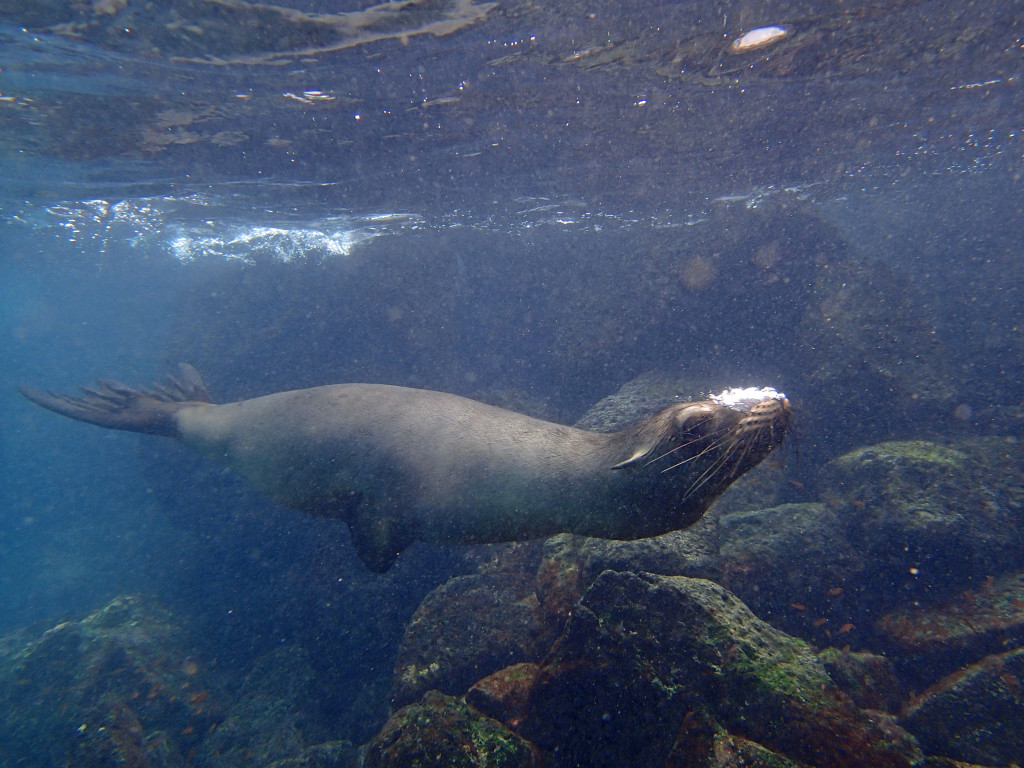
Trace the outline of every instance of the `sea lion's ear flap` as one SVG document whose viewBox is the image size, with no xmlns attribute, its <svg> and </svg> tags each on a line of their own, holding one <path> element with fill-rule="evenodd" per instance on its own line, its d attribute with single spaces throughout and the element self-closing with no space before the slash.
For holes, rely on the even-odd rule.
<svg viewBox="0 0 1024 768">
<path fill-rule="evenodd" d="M 384 573 L 389 570 L 401 552 L 410 542 L 407 531 L 401 530 L 393 515 L 389 514 L 388 506 L 375 504 L 363 499 L 348 523 L 356 553 L 368 570 L 377 573 Z"/>
<path fill-rule="evenodd" d="M 652 449 L 648 446 L 644 446 L 637 449 L 631 457 L 611 467 L 612 470 L 622 469 L 637 464 L 649 455 Z"/>
</svg>

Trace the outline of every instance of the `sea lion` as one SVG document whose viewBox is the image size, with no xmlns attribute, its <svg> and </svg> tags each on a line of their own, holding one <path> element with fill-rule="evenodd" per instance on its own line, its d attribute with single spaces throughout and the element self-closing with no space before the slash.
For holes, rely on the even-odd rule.
<svg viewBox="0 0 1024 768">
<path fill-rule="evenodd" d="M 138 389 L 104 379 L 78 397 L 22 387 L 20 392 L 31 401 L 65 416 L 103 427 L 173 437 L 203 455 L 237 470 L 256 488 L 280 504 L 314 514 L 339 518 L 348 523 L 358 555 L 371 570 L 384 572 L 411 542 L 479 543 L 536 538 L 566 532 L 610 539 L 644 538 L 687 527 L 699 519 L 714 498 L 782 441 L 791 412 L 786 397 L 772 390 L 730 390 L 710 400 L 676 403 L 615 433 L 596 433 L 556 424 L 446 393 L 379 384 L 340 384 L 278 393 L 228 404 L 213 405 L 197 370 L 183 363 L 178 374 L 152 389 Z"/>
</svg>

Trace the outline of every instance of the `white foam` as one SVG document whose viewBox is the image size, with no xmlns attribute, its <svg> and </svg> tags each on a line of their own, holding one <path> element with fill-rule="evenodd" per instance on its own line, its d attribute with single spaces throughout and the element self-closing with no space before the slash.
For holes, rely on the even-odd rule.
<svg viewBox="0 0 1024 768">
<path fill-rule="evenodd" d="M 745 388 L 729 388 L 716 395 L 711 395 L 710 399 L 719 404 L 737 411 L 748 411 L 755 405 L 770 399 L 779 400 L 787 399 L 785 395 L 770 387 L 747 387 Z"/>
</svg>

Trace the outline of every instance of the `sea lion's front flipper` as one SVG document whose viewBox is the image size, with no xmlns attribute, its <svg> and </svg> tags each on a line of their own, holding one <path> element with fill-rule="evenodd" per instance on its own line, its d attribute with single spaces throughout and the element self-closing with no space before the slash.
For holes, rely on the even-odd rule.
<svg viewBox="0 0 1024 768">
<path fill-rule="evenodd" d="M 54 392 L 44 392 L 27 387 L 18 387 L 21 394 L 34 403 L 62 415 L 101 427 L 175 437 L 177 432 L 173 416 L 185 403 L 209 403 L 210 399 L 199 374 L 191 365 L 180 363 L 177 376 L 169 375 L 165 383 L 154 385 L 153 389 L 136 389 L 112 380 L 99 380 L 93 387 L 82 387 L 83 395 L 78 397 Z"/>
<path fill-rule="evenodd" d="M 411 533 L 406 526 L 401 525 L 401 518 L 391 512 L 391 502 L 372 502 L 364 497 L 358 505 L 348 523 L 354 547 L 359 558 L 369 570 L 378 573 L 384 573 L 390 568 L 400 554 L 413 540 Z"/>
</svg>

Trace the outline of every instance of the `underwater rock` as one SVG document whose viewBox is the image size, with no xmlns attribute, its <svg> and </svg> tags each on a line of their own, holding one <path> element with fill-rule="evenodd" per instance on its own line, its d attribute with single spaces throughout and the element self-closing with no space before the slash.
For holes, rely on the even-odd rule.
<svg viewBox="0 0 1024 768">
<path fill-rule="evenodd" d="M 784 630 L 823 645 L 856 642 L 880 649 L 940 644 L 952 631 L 910 627 L 925 608 L 960 592 L 1012 567 L 1022 552 L 1021 529 L 1024 489 L 1019 468 L 1024 456 L 1014 442 L 998 439 L 962 440 L 949 446 L 923 441 L 888 442 L 852 451 L 827 464 L 819 503 L 787 504 L 772 508 L 723 514 L 718 517 L 717 553 L 720 576 L 714 578 L 742 598 L 761 617 Z M 1024 599 L 1024 584 L 1007 595 L 991 620 L 1013 634 L 1012 599 Z M 1006 649 L 988 645 L 981 654 L 957 657 L 957 664 L 979 658 L 983 653 Z M 876 615 L 889 612 L 891 618 L 876 623 Z M 894 614 L 894 605 L 915 606 Z"/>
<path fill-rule="evenodd" d="M 706 580 L 606 571 L 596 580 L 573 611 L 558 645 L 544 665 L 534 688 L 522 733 L 553 755 L 557 766 L 650 765 L 662 764 L 686 735 L 688 713 L 705 712 L 726 731 L 790 758 L 824 768 L 870 765 L 879 767 L 916 765 L 923 758 L 913 738 L 881 715 L 862 712 L 837 688 L 806 644 L 775 629 L 755 617 L 741 601 L 721 587 Z"/>
<path fill-rule="evenodd" d="M 1007 649 L 1024 645 L 1024 571 L 1018 571 L 995 578 L 988 578 L 973 590 L 966 590 L 947 603 L 937 607 L 908 606 L 888 613 L 876 622 L 877 631 L 894 650 L 928 672 L 931 676 L 972 662 L 988 654 L 1001 652 Z"/>
<path fill-rule="evenodd" d="M 518 662 L 537 661 L 544 655 L 561 626 L 552 626 L 542 620 L 532 578 L 516 574 L 485 573 L 454 578 L 430 593 L 419 607 L 408 625 L 396 662 L 391 694 L 392 707 L 398 707 L 416 701 L 428 690 L 436 689 L 449 694 L 460 695 L 481 678 Z"/>
<path fill-rule="evenodd" d="M 606 570 L 657 573 L 667 575 L 682 575 L 700 578 L 717 578 L 721 573 L 715 554 L 717 533 L 713 522 L 702 520 L 690 528 L 651 538 L 626 541 L 577 537 L 570 548 L 560 541 L 561 537 L 555 537 L 546 542 L 541 568 L 551 569 L 550 561 L 571 562 L 578 571 L 581 589 L 574 599 L 578 599 L 584 589 Z M 538 588 L 538 597 L 543 592 Z"/>
<path fill-rule="evenodd" d="M 260 765 L 302 754 L 308 745 L 327 738 L 327 733 L 316 727 L 315 704 L 317 698 L 315 694 L 316 673 L 302 647 L 291 645 L 276 649 L 260 658 L 243 682 L 224 722 L 204 743 L 198 757 L 211 766 L 241 766 L 255 763 Z"/>
<path fill-rule="evenodd" d="M 988 765 L 1021 764 L 1024 760 L 1024 695 L 1021 682 L 1024 678 L 1024 647 L 1006 653 L 987 657 L 978 663 L 947 677 L 917 698 L 901 720 L 901 724 L 917 737 L 927 751 L 956 759 Z"/>
<path fill-rule="evenodd" d="M 721 581 L 722 570 L 717 553 L 718 532 L 715 517 L 717 502 L 705 516 L 690 528 L 651 538 L 625 541 L 590 538 L 563 534 L 551 537 L 544 542 L 541 559 L 536 571 L 536 590 L 541 612 L 547 622 L 561 628 L 575 604 L 594 580 L 606 570 L 677 575 Z"/>
<path fill-rule="evenodd" d="M 633 540 L 611 540 L 559 534 L 544 541 L 536 577 L 536 591 L 545 620 L 560 627 L 587 587 L 605 570 L 653 573 L 667 575 L 678 575 L 722 581 L 726 578 L 726 569 L 736 566 L 730 559 L 719 556 L 721 533 L 719 520 L 734 509 L 757 508 L 757 501 L 771 503 L 779 467 L 763 462 L 727 489 L 698 522 L 688 528 L 649 538 Z M 763 486 L 765 477 L 771 478 L 768 491 Z"/>
<path fill-rule="evenodd" d="M 561 535 L 545 540 L 533 583 L 538 605 L 526 620 L 550 633 L 564 625 L 577 602 L 602 571 L 645 572 L 714 579 L 743 599 L 757 615 L 782 630 L 820 645 L 845 645 L 892 653 L 900 674 L 914 676 L 915 661 L 902 658 L 908 650 L 921 668 L 913 682 L 923 687 L 957 666 L 1024 641 L 1024 578 L 985 579 L 990 570 L 998 573 L 1020 548 L 1016 521 L 1024 504 L 1015 444 L 1004 440 L 964 440 L 951 447 L 921 441 L 881 444 L 849 453 L 828 465 L 823 503 L 786 504 L 751 511 L 713 512 L 691 529 L 640 541 L 620 542 Z M 445 690 L 458 695 L 479 677 L 516 660 L 537 662 L 545 651 L 538 642 L 524 657 L 521 639 L 514 639 L 500 619 L 487 623 L 473 622 L 472 646 L 486 648 L 492 662 L 479 669 L 469 664 Z M 847 654 L 831 667 L 863 708 L 893 711 L 905 681 L 895 679 L 883 658 L 865 656 L 866 669 L 841 664 L 857 657 Z M 454 593 L 420 609 L 421 620 L 434 612 L 433 625 L 438 632 L 462 612 Z M 426 678 L 406 694 L 408 701 L 449 674 L 424 656 L 425 663 L 408 667 Z M 932 615 L 925 607 L 971 584 L 982 585 Z M 438 641 L 441 654 L 453 655 L 464 643 Z M 518 582 L 519 595 L 528 595 L 528 578 Z M 531 564 L 519 561 L 517 574 Z"/>
<path fill-rule="evenodd" d="M 666 763 L 671 768 L 808 768 L 807 764 L 787 758 L 745 738 L 730 734 L 703 711 L 688 712 L 685 721 Z"/>
<path fill-rule="evenodd" d="M 535 580 L 535 588 L 542 616 L 550 623 L 562 626 L 568 617 L 573 605 L 578 601 L 587 585 L 584 581 L 580 550 L 587 539 L 569 534 L 560 534 L 546 540 L 543 545 L 541 560 L 537 568 Z"/>
<path fill-rule="evenodd" d="M 506 768 L 533 768 L 540 765 L 539 757 L 534 747 L 498 722 L 481 714 L 461 701 L 430 690 L 420 703 L 407 705 L 392 715 L 382 729 L 365 749 L 364 768 Z"/>
<path fill-rule="evenodd" d="M 831 679 L 851 698 L 856 706 L 862 709 L 870 709 L 893 713 L 897 713 L 906 695 L 905 686 L 897 674 L 892 661 L 885 656 L 864 652 L 855 652 L 833 648 L 827 648 L 817 653 Z"/>
<path fill-rule="evenodd" d="M 214 691 L 205 667 L 186 651 L 182 636 L 171 615 L 132 596 L 119 597 L 83 620 L 62 622 L 25 643 L 0 642 L 0 764 L 47 768 L 56 765 L 73 765 L 83 768 L 114 765 L 179 766 L 223 720 L 222 695 Z"/>
<path fill-rule="evenodd" d="M 849 617 L 836 612 L 836 603 L 843 590 L 838 587 L 866 567 L 862 555 L 848 542 L 843 529 L 843 522 L 835 509 L 819 503 L 782 504 L 772 508 L 726 514 L 718 519 L 721 583 L 746 602 L 759 616 L 801 636 L 820 635 L 833 626 L 836 633 L 846 622 Z"/>
<path fill-rule="evenodd" d="M 333 741 L 315 745 L 304 750 L 300 756 L 282 759 L 266 764 L 264 768 L 360 768 L 361 764 L 359 749 L 347 741 Z"/>
<path fill-rule="evenodd" d="M 487 676 L 473 685 L 466 694 L 466 702 L 487 716 L 507 724 L 513 721 L 519 721 L 525 713 L 530 693 L 536 680 L 540 667 L 537 663 L 525 662 L 511 666 Z"/>
<path fill-rule="evenodd" d="M 1011 567 L 1021 552 L 1020 523 L 1024 501 L 1019 468 L 1024 455 L 1019 447 L 1005 441 L 988 439 L 947 446 L 925 441 L 888 442 L 852 451 L 829 463 L 824 496 L 838 507 L 847 539 L 871 565 L 861 573 L 871 578 L 864 585 L 877 596 L 879 605 L 890 607 L 895 602 L 918 600 L 933 602 L 959 589 L 972 578 L 996 574 Z"/>
</svg>

